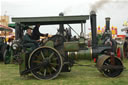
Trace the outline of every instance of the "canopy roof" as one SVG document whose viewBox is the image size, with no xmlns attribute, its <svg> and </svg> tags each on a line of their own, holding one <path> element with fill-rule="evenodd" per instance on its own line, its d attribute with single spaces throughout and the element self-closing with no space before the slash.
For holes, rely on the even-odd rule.
<svg viewBox="0 0 128 85">
<path fill-rule="evenodd" d="M 13 31 L 12 28 L 6 26 L 0 25 L 0 31 Z"/>
<path fill-rule="evenodd" d="M 41 25 L 48 25 L 52 24 L 50 25 L 55 24 L 70 24 L 81 23 L 85 23 L 87 19 L 88 20 L 89 19 L 89 15 L 79 15 L 75 16 L 57 16 L 43 17 L 21 17 L 17 18 L 19 17 L 15 18 L 12 18 L 12 21 L 17 23 L 21 23 L 27 25 L 34 25 L 38 23 Z"/>
</svg>

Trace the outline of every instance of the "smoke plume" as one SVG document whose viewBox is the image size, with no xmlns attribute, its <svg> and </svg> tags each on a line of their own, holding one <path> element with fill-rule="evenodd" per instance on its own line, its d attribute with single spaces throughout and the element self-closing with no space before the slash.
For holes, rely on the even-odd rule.
<svg viewBox="0 0 128 85">
<path fill-rule="evenodd" d="M 111 1 L 113 0 L 100 0 L 96 2 L 92 5 L 91 6 L 91 10 L 96 11 L 101 8 L 106 4 L 110 2 Z"/>
<path fill-rule="evenodd" d="M 112 3 L 122 3 L 123 4 L 128 3 L 128 1 L 126 0 L 98 0 L 98 1 L 91 5 L 91 10 L 98 11 L 98 9 L 101 9 L 105 4 Z"/>
<path fill-rule="evenodd" d="M 65 8 L 63 12 L 64 14 L 65 15 L 71 12 L 73 8 L 70 6 L 66 8 Z"/>
</svg>

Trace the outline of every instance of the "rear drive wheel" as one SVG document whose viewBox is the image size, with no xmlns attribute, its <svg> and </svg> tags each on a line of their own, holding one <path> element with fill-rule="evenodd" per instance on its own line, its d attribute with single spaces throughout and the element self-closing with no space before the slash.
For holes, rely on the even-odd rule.
<svg viewBox="0 0 128 85">
<path fill-rule="evenodd" d="M 31 73 L 38 79 L 43 79 L 48 80 L 53 79 L 57 77 L 61 71 L 63 64 L 62 58 L 58 51 L 56 49 L 49 47 L 40 47 L 36 49 L 31 53 L 29 60 L 29 68 L 34 70 L 31 70 Z"/>
</svg>

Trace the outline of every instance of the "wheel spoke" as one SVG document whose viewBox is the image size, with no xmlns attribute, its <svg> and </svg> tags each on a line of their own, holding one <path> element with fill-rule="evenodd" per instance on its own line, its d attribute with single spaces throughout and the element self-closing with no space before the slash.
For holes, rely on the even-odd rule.
<svg viewBox="0 0 128 85">
<path fill-rule="evenodd" d="M 49 68 L 48 67 L 48 71 L 51 76 L 51 72 Z"/>
<path fill-rule="evenodd" d="M 49 57 L 50 60 L 54 54 L 53 52 Z"/>
<path fill-rule="evenodd" d="M 50 67 L 55 71 L 57 71 L 55 67 Z"/>
<path fill-rule="evenodd" d="M 49 63 L 53 66 L 58 66 L 60 64 L 54 63 Z"/>
<path fill-rule="evenodd" d="M 47 72 L 45 68 L 44 70 L 44 76 L 46 76 L 46 72 Z"/>
<path fill-rule="evenodd" d="M 42 51 L 40 52 L 43 59 L 45 59 L 43 52 Z"/>
</svg>

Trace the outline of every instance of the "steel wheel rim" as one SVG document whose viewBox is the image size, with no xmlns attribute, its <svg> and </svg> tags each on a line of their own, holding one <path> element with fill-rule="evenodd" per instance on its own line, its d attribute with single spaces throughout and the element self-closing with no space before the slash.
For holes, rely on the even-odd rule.
<svg viewBox="0 0 128 85">
<path fill-rule="evenodd" d="M 102 71 L 104 74 L 105 75 L 109 77 L 115 77 L 119 75 L 120 75 L 123 70 L 123 68 L 119 68 L 121 69 L 102 69 Z M 115 66 L 118 65 L 122 67 L 123 67 L 123 65 L 120 59 L 119 59 L 115 57 L 114 56 L 115 62 Z M 106 59 L 103 64 L 104 66 L 111 65 L 111 61 L 110 57 Z"/>
<path fill-rule="evenodd" d="M 61 71 L 63 63 L 62 64 L 62 59 L 60 55 L 54 48 L 48 47 L 41 47 L 39 48 L 38 48 L 32 52 L 31 56 L 30 54 L 29 63 L 29 68 L 32 68 L 36 66 L 40 66 L 39 68 L 31 71 L 32 74 L 38 79 L 47 79 L 45 80 L 53 79 L 57 77 Z M 40 56 L 39 58 L 39 56 L 35 57 L 34 54 L 35 56 L 36 52 L 42 52 L 39 54 L 44 56 Z M 37 60 L 39 60 L 40 62 L 42 61 L 43 63 L 42 64 L 38 62 L 34 62 Z M 51 59 L 50 60 L 48 59 L 51 55 Z M 50 52 L 54 52 L 50 54 L 49 54 Z M 42 57 L 42 59 L 38 59 L 41 57 Z M 48 62 L 49 63 L 44 63 L 44 62 Z M 48 50 L 47 52 L 46 54 L 46 50 Z M 45 56 L 45 60 L 44 58 Z"/>
</svg>

